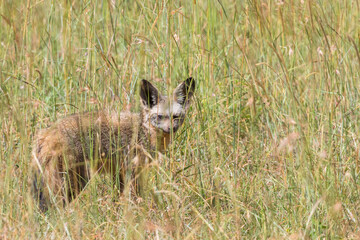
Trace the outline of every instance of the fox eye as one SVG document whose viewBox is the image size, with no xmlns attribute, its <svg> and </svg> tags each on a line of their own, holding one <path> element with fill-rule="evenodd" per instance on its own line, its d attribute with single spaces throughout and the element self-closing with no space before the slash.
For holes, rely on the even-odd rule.
<svg viewBox="0 0 360 240">
<path fill-rule="evenodd" d="M 173 119 L 179 119 L 179 115 L 173 115 L 173 117 L 172 115 Z"/>
<path fill-rule="evenodd" d="M 162 120 L 166 117 L 163 115 L 159 115 L 157 116 L 158 120 Z"/>
</svg>

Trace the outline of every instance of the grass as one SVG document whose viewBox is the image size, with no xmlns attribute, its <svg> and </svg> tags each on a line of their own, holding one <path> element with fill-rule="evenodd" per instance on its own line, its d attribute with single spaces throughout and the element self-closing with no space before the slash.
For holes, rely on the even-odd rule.
<svg viewBox="0 0 360 240">
<path fill-rule="evenodd" d="M 0 3 L 0 203 L 0 238 L 5 239 L 126 239 L 331 239 L 360 239 L 359 173 L 360 99 L 359 93 L 360 75 L 360 2 L 356 0 L 246 1 L 101 1 L 35 1 L 5 0 Z M 28 188 L 31 142 L 35 131 L 68 114 L 113 106 L 138 110 L 138 83 L 143 78 L 153 81 L 166 93 L 189 76 L 193 76 L 197 81 L 195 101 L 184 125 L 168 153 L 149 171 L 144 202 L 136 204 L 125 198 L 118 201 L 112 200 L 113 191 L 107 178 L 95 177 L 80 197 L 66 208 L 43 214 L 34 207 Z"/>
</svg>

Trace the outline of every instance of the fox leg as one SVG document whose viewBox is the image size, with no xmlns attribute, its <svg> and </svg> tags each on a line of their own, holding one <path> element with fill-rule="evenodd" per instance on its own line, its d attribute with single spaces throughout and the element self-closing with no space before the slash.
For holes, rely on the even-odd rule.
<svg viewBox="0 0 360 240">
<path fill-rule="evenodd" d="M 38 202 L 40 210 L 44 212 L 47 211 L 50 205 L 54 204 L 58 206 L 59 204 L 64 206 L 72 201 L 85 187 L 89 179 L 89 169 L 83 163 L 71 164 L 74 160 L 69 155 L 64 161 L 63 155 L 58 156 L 47 159 L 46 164 L 39 169 L 34 171 L 33 178 L 32 191 L 35 198 Z"/>
<path fill-rule="evenodd" d="M 46 212 L 48 209 L 49 200 L 48 196 L 45 192 L 44 184 L 44 180 L 40 171 L 36 170 L 33 174 L 32 179 L 31 191 L 35 200 L 37 201 L 39 208 L 42 212 Z"/>
<path fill-rule="evenodd" d="M 145 183 L 144 178 L 145 177 L 144 172 L 146 166 L 145 165 L 145 156 L 142 154 L 138 152 L 131 162 L 132 166 L 131 179 L 130 189 L 132 197 L 135 201 L 140 202 L 142 199 L 144 192 L 143 193 L 143 188 Z"/>
<path fill-rule="evenodd" d="M 69 203 L 76 198 L 85 187 L 88 182 L 90 178 L 90 172 L 88 168 L 86 167 L 84 163 L 78 163 L 78 166 L 73 167 L 67 170 L 65 173 L 63 178 L 64 184 L 63 189 L 64 187 L 64 196 L 66 199 L 67 203 Z"/>
<path fill-rule="evenodd" d="M 62 181 L 61 172 L 58 165 L 59 157 L 48 156 L 44 158 L 38 158 L 38 156 L 34 155 L 35 160 L 38 164 L 33 168 L 32 181 L 32 185 L 31 190 L 35 199 L 37 202 L 40 210 L 44 212 L 48 210 L 49 206 L 54 203 L 63 202 L 62 191 Z"/>
</svg>

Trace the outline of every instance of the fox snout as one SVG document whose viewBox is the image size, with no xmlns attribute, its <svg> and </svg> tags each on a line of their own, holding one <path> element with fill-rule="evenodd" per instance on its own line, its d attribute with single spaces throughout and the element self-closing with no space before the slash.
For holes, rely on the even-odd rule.
<svg viewBox="0 0 360 240">
<path fill-rule="evenodd" d="M 163 131 L 164 132 L 170 134 L 171 132 L 174 133 L 179 129 L 179 126 L 171 126 L 173 127 L 169 126 L 167 127 L 162 129 Z"/>
</svg>

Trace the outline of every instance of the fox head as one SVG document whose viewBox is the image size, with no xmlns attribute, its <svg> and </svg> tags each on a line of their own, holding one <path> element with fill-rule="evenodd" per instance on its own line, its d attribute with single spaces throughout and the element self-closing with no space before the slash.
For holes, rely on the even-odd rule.
<svg viewBox="0 0 360 240">
<path fill-rule="evenodd" d="M 195 88 L 195 83 L 194 78 L 190 77 L 176 87 L 172 96 L 162 95 L 149 81 L 145 80 L 141 80 L 140 94 L 143 111 L 144 122 L 145 126 L 149 126 L 157 130 L 167 134 L 176 132 L 182 124 L 185 118 L 185 115 L 189 107 L 191 99 L 193 95 Z"/>
</svg>

